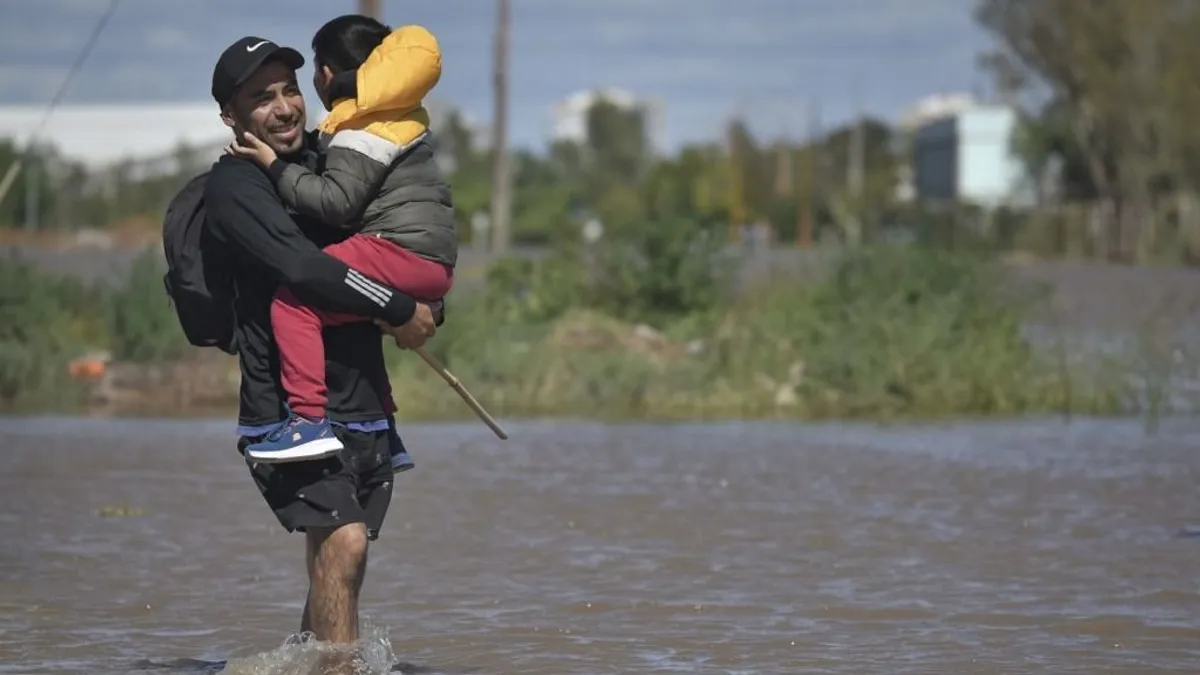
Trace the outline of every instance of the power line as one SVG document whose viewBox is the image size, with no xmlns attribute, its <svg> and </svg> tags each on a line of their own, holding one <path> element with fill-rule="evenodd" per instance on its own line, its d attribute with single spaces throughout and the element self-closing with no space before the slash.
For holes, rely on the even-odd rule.
<svg viewBox="0 0 1200 675">
<path fill-rule="evenodd" d="M 40 134 L 44 129 L 52 113 L 64 97 L 72 80 L 82 68 L 119 4 L 120 0 L 110 0 L 109 7 L 99 19 L 83 48 L 80 51 L 56 93 L 48 105 L 45 113 L 31 138 Z"/>
<path fill-rule="evenodd" d="M 99 19 L 54 96 L 48 105 L 40 121 L 31 134 L 28 140 L 28 144 L 31 149 L 35 141 L 44 130 L 54 110 L 65 96 L 71 82 L 75 76 L 82 68 L 119 4 L 120 0 L 110 0 L 109 7 Z M 10 168 L 0 183 L 0 202 L 5 197 L 23 164 L 23 158 L 18 158 Z"/>
</svg>

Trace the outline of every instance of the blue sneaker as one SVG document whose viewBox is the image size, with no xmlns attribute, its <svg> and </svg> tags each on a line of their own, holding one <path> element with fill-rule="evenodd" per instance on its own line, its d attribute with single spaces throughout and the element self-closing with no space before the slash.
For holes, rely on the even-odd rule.
<svg viewBox="0 0 1200 675">
<path fill-rule="evenodd" d="M 394 473 L 400 473 L 415 468 L 415 464 L 399 436 L 394 418 L 389 418 L 389 425 L 388 432 L 391 457 L 391 465 Z"/>
<path fill-rule="evenodd" d="M 249 459 L 263 463 L 280 463 L 320 459 L 337 453 L 344 447 L 334 434 L 328 419 L 312 420 L 292 414 L 288 420 L 272 431 L 262 441 L 247 446 L 245 456 Z"/>
</svg>

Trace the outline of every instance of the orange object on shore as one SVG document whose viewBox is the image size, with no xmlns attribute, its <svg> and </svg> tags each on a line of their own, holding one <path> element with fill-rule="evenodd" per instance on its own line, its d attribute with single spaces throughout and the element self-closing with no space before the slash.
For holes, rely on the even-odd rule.
<svg viewBox="0 0 1200 675">
<path fill-rule="evenodd" d="M 96 379 L 102 377 L 106 371 L 106 364 L 104 360 L 96 358 L 82 358 L 71 361 L 68 366 L 69 373 L 72 377 L 80 379 Z"/>
</svg>

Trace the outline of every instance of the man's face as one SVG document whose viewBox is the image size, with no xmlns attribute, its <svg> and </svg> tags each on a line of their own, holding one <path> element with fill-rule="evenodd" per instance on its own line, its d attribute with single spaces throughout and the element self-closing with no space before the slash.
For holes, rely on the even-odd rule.
<svg viewBox="0 0 1200 675">
<path fill-rule="evenodd" d="M 267 143 L 279 155 L 291 154 L 301 149 L 306 119 L 304 99 L 297 82 L 295 72 L 282 62 L 272 60 L 264 64 L 239 89 L 222 113 L 222 120 L 239 136 L 246 131 Z"/>
</svg>

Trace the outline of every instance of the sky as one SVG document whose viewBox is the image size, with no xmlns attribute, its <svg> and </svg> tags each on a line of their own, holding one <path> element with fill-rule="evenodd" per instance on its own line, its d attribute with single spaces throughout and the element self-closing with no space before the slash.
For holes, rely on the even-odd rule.
<svg viewBox="0 0 1200 675">
<path fill-rule="evenodd" d="M 664 104 L 663 145 L 669 150 L 689 141 L 714 140 L 732 113 L 744 114 L 755 134 L 763 139 L 806 136 L 806 111 L 814 104 L 825 127 L 846 121 L 858 110 L 892 120 L 922 97 L 935 93 L 985 90 L 989 80 L 977 69 L 975 56 L 989 46 L 989 39 L 973 24 L 973 0 L 512 0 L 510 137 L 516 145 L 540 150 L 548 139 L 551 105 L 573 93 L 591 88 L 618 87 Z M 114 16 L 62 103 L 209 102 L 212 65 L 224 46 L 245 35 L 257 35 L 293 46 L 309 57 L 311 34 L 328 18 L 358 10 L 354 0 L 121 0 Z M 48 103 L 110 0 L 0 0 L 0 105 Z M 382 0 L 385 24 L 423 24 L 438 37 L 443 51 L 443 76 L 432 97 L 461 108 L 471 120 L 482 124 L 491 118 L 491 62 L 495 8 L 492 0 Z M 300 78 L 314 103 L 307 69 Z"/>
</svg>

